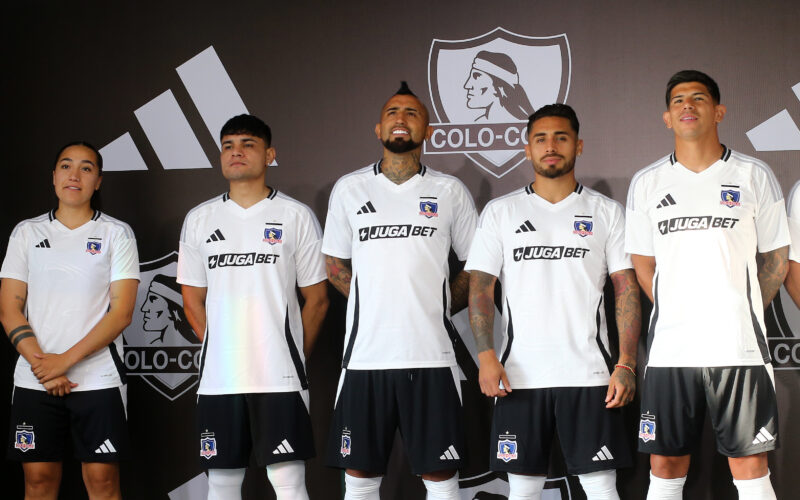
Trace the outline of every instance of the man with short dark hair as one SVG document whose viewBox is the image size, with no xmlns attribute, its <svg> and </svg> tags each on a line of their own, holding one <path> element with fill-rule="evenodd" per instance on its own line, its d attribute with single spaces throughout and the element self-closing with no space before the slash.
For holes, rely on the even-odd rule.
<svg viewBox="0 0 800 500">
<path fill-rule="evenodd" d="M 230 191 L 197 206 L 187 214 L 181 234 L 177 281 L 182 284 L 183 303 L 188 321 L 203 342 L 198 393 L 198 445 L 201 465 L 209 470 L 209 500 L 241 498 L 241 487 L 251 450 L 258 465 L 265 466 L 278 500 L 307 499 L 304 460 L 315 456 L 308 406 L 308 385 L 304 364 L 324 319 L 328 304 L 323 255 L 320 251 L 322 233 L 310 208 L 265 184 L 266 170 L 275 157 L 269 126 L 253 115 L 239 115 L 226 122 L 220 134 L 222 174 L 229 181 Z M 304 299 L 302 309 L 298 303 L 297 286 Z"/>
<path fill-rule="evenodd" d="M 459 370 L 456 363 L 454 343 L 461 341 L 450 320 L 450 314 L 466 306 L 468 275 L 465 271 L 449 277 L 448 255 L 452 247 L 458 259 L 465 261 L 477 217 L 471 196 L 459 179 L 433 171 L 419 162 L 423 142 L 432 134 L 426 107 L 404 84 L 384 105 L 375 132 L 383 147 L 382 160 L 339 179 L 331 192 L 323 246 L 330 283 L 348 298 L 347 329 L 342 370 L 330 435 L 328 465 L 346 469 L 346 500 L 376 500 L 397 428 L 401 431 L 413 472 L 422 476 L 430 500 L 457 500 L 459 493 L 457 469 L 461 466 L 464 446 Z"/>
<path fill-rule="evenodd" d="M 639 452 L 650 453 L 651 477 L 648 499 L 680 499 L 689 466 L 691 452 L 700 435 L 706 410 L 710 413 L 719 452 L 726 456 L 741 500 L 776 498 L 770 482 L 766 452 L 777 446 L 778 420 L 772 368 L 766 338 L 763 311 L 778 291 L 786 273 L 789 235 L 782 191 L 772 171 L 763 162 L 728 149 L 719 140 L 717 127 L 726 115 L 717 84 L 708 75 L 695 70 L 676 72 L 667 85 L 667 108 L 662 119 L 675 135 L 675 152 L 638 172 L 632 179 L 627 206 L 626 249 L 631 254 L 640 285 L 653 303 L 648 342 L 648 366 L 644 381 L 639 432 Z"/>
<path fill-rule="evenodd" d="M 639 290 L 629 256 L 624 251 L 624 213 L 621 204 L 575 181 L 574 164 L 584 147 L 578 136 L 579 122 L 573 109 L 562 103 L 542 107 L 529 118 L 526 157 L 532 162 L 536 176 L 532 184 L 489 202 L 481 215 L 466 267 L 470 272 L 470 320 L 478 351 L 481 391 L 487 396 L 496 398 L 492 423 L 490 469 L 508 473 L 511 500 L 539 499 L 545 483 L 553 434 L 557 430 L 569 473 L 577 474 L 589 500 L 618 500 L 615 469 L 632 465 L 621 409 L 635 397 L 635 372 L 640 323 Z M 609 275 L 614 287 L 620 353 L 616 363 L 612 362 L 603 301 L 605 280 Z M 502 285 L 505 336 L 500 360 L 494 349 L 495 284 L 499 279 Z"/>
</svg>

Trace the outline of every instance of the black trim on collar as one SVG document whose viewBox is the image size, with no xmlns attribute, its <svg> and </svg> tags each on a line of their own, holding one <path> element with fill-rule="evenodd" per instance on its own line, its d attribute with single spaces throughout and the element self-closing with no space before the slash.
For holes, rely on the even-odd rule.
<svg viewBox="0 0 800 500">
<path fill-rule="evenodd" d="M 525 191 L 528 195 L 533 194 L 534 194 L 534 189 L 533 191 L 532 183 L 529 184 L 525 186 Z"/>
<path fill-rule="evenodd" d="M 56 209 L 51 209 L 48 214 L 49 221 L 52 222 L 56 219 L 55 215 Z"/>
<path fill-rule="evenodd" d="M 672 165 L 674 165 L 676 162 L 677 164 L 677 160 L 674 150 L 669 156 L 669 160 L 671 164 Z"/>
<path fill-rule="evenodd" d="M 91 219 L 93 221 L 97 221 L 100 217 L 103 214 L 98 210 L 94 210 L 94 213 Z"/>
<path fill-rule="evenodd" d="M 271 200 L 275 198 L 277 195 L 277 189 L 274 188 L 270 186 L 266 186 L 271 190 L 270 194 L 267 198 Z"/>
<path fill-rule="evenodd" d="M 420 169 L 419 174 L 420 176 L 424 176 L 427 170 L 427 168 L 425 165 L 421 164 L 420 165 Z"/>
<path fill-rule="evenodd" d="M 574 192 L 578 194 L 581 194 L 583 190 L 583 186 L 579 183 L 576 183 L 576 188 L 575 186 Z"/>
<path fill-rule="evenodd" d="M 382 173 L 381 166 L 382 160 L 380 160 L 373 165 L 373 171 L 376 176 Z"/>
<path fill-rule="evenodd" d="M 723 150 L 720 159 L 723 161 L 727 161 L 731 157 L 732 151 L 726 145 L 722 144 Z M 670 163 L 673 165 L 678 162 L 675 151 L 673 151 L 669 157 Z"/>
<path fill-rule="evenodd" d="M 230 198 L 229 192 L 225 192 L 222 197 L 222 201 L 225 202 L 229 200 Z"/>
</svg>

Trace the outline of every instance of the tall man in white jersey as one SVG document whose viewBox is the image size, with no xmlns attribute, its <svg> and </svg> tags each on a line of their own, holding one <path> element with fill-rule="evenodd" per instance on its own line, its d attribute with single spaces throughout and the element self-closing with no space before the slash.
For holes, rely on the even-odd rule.
<svg viewBox="0 0 800 500">
<path fill-rule="evenodd" d="M 275 157 L 269 126 L 253 115 L 239 115 L 226 122 L 220 134 L 222 174 L 230 182 L 230 191 L 197 206 L 187 214 L 181 235 L 177 279 L 181 285 L 187 319 L 203 341 L 197 409 L 197 448 L 201 465 L 209 470 L 209 500 L 241 498 L 241 486 L 252 451 L 258 466 L 265 466 L 278 500 L 307 499 L 304 460 L 315 455 L 308 406 L 308 383 L 303 363 L 317 336 L 328 306 L 324 259 L 320 251 L 322 231 L 310 208 L 265 184 L 266 169 Z M 305 302 L 300 309 L 297 287 Z"/>
<path fill-rule="evenodd" d="M 450 321 L 450 313 L 466 306 L 468 275 L 464 270 L 449 278 L 448 255 L 452 247 L 459 261 L 466 260 L 477 217 L 471 196 L 458 179 L 432 170 L 419 162 L 423 143 L 432 134 L 426 107 L 404 84 L 384 105 L 375 132 L 384 147 L 382 160 L 341 178 L 331 192 L 323 245 L 330 282 L 348 298 L 345 350 L 330 437 L 328 465 L 346 469 L 346 500 L 378 500 L 381 477 L 385 472 L 395 433 L 399 427 L 414 473 L 422 476 L 430 500 L 458 499 L 458 470 L 465 452 L 460 397 L 460 379 L 453 346 L 461 339 Z"/>
<path fill-rule="evenodd" d="M 725 115 L 717 84 L 706 74 L 689 69 L 674 74 L 667 86 L 664 122 L 675 134 L 675 152 L 638 172 L 632 180 L 627 203 L 626 249 L 631 255 L 640 285 L 653 303 L 648 338 L 648 364 L 644 380 L 639 431 L 639 451 L 650 454 L 651 478 L 648 499 L 680 499 L 690 462 L 690 454 L 698 440 L 707 410 L 716 434 L 717 450 L 727 458 L 740 499 L 775 499 L 769 476 L 766 452 L 777 447 L 778 421 L 772 369 L 766 339 L 763 311 L 777 293 L 786 273 L 789 236 L 782 191 L 773 173 L 763 162 L 730 150 L 719 141 L 717 127 Z"/>
<path fill-rule="evenodd" d="M 535 182 L 490 202 L 483 210 L 465 269 L 470 271 L 469 303 L 470 321 L 477 345 L 482 393 L 496 398 L 492 427 L 491 470 L 508 472 L 511 500 L 540 499 L 546 478 L 553 434 L 557 430 L 569 472 L 578 476 L 589 500 L 618 499 L 615 469 L 633 463 L 620 409 L 635 396 L 635 372 L 640 323 L 639 289 L 629 256 L 624 251 L 624 218 L 622 205 L 576 182 L 574 171 L 575 159 L 582 153 L 578 119 L 573 109 L 563 103 L 541 107 L 528 120 L 526 154 L 536 173 Z M 614 286 L 620 353 L 616 364 L 611 359 L 602 292 L 608 274 Z M 505 338 L 500 360 L 495 352 L 493 338 L 495 284 L 499 278 L 502 285 Z"/>
</svg>

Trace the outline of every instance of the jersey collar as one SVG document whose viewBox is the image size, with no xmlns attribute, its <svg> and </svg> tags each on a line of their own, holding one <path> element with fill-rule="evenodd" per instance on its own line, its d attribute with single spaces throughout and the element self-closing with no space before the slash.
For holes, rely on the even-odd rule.
<svg viewBox="0 0 800 500">
<path fill-rule="evenodd" d="M 721 155 L 720 160 L 727 162 L 733 152 L 722 143 L 723 151 Z M 669 159 L 671 165 L 675 165 L 678 161 L 674 151 L 670 154 Z"/>
</svg>

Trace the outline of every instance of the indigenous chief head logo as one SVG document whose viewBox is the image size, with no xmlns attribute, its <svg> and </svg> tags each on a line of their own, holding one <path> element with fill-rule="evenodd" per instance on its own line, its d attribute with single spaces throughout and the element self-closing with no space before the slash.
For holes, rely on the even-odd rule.
<svg viewBox="0 0 800 500">
<path fill-rule="evenodd" d="M 194 386 L 199 381 L 200 342 L 185 317 L 180 285 L 176 282 L 177 252 L 172 252 L 158 260 L 140 263 L 140 281 L 137 293 L 136 307 L 131 324 L 123 331 L 124 345 L 124 361 L 129 376 L 138 376 L 169 400 L 175 400 Z"/>
<path fill-rule="evenodd" d="M 346 429 L 342 431 L 341 441 L 341 445 L 340 452 L 343 458 L 351 454 L 351 431 Z"/>
<path fill-rule="evenodd" d="M 721 199 L 720 204 L 727 206 L 730 208 L 736 206 L 740 206 L 740 191 L 730 189 L 726 190 L 724 188 L 721 192 Z"/>
<path fill-rule="evenodd" d="M 575 220 L 573 227 L 574 227 L 573 234 L 577 234 L 582 237 L 593 235 L 592 228 L 593 230 L 593 222 L 585 220 Z"/>
<path fill-rule="evenodd" d="M 525 130 L 528 116 L 545 104 L 564 103 L 568 95 L 571 71 L 570 48 L 565 34 L 547 37 L 535 37 L 516 34 L 499 27 L 483 35 L 463 40 L 433 40 L 429 55 L 428 79 L 431 99 L 438 123 L 430 123 L 435 128 L 431 139 L 424 145 L 427 154 L 464 154 L 479 167 L 500 178 L 525 160 L 524 147 L 527 142 Z"/>
<path fill-rule="evenodd" d="M 268 227 L 264 229 L 264 237 L 263 241 L 267 242 L 271 245 L 274 245 L 278 243 L 282 243 L 282 229 L 274 227 Z"/>
<path fill-rule="evenodd" d="M 24 452 L 36 448 L 35 441 L 35 436 L 33 426 L 27 425 L 24 423 L 21 425 L 17 425 L 15 435 L 14 448 Z"/>
<path fill-rule="evenodd" d="M 499 435 L 497 457 L 507 463 L 512 460 L 516 460 L 518 457 L 517 448 L 516 435 Z"/>
<path fill-rule="evenodd" d="M 656 439 L 656 427 L 655 416 L 647 413 L 641 415 L 639 430 L 639 438 L 646 442 Z"/>
<path fill-rule="evenodd" d="M 438 203 L 429 201 L 420 201 L 419 205 L 420 209 L 419 214 L 424 216 L 429 219 L 434 217 L 438 217 Z"/>
<path fill-rule="evenodd" d="M 101 253 L 101 249 L 102 245 L 100 241 L 93 241 L 91 240 L 87 242 L 86 248 L 86 252 L 91 254 L 92 255 L 96 255 Z"/>
<path fill-rule="evenodd" d="M 209 459 L 217 455 L 217 447 L 215 438 L 215 434 L 205 431 L 207 432 L 201 433 L 200 446 L 200 456 Z"/>
</svg>

